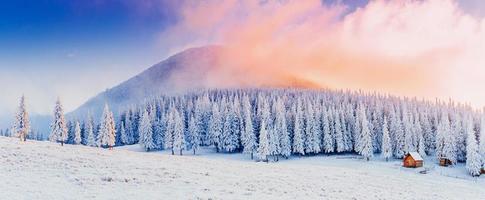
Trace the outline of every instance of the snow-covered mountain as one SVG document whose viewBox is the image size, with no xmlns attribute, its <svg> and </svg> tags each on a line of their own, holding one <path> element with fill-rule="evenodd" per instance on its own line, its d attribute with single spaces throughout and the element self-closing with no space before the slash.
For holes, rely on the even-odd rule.
<svg viewBox="0 0 485 200">
<path fill-rule="evenodd" d="M 133 103 L 138 103 L 149 97 L 158 95 L 162 93 L 170 93 L 183 91 L 187 89 L 202 88 L 208 80 L 207 72 L 212 68 L 218 65 L 219 56 L 224 47 L 218 46 L 206 46 L 202 47 L 189 49 L 172 56 L 124 82 L 119 85 L 105 91 L 92 98 L 77 109 L 69 114 L 69 117 L 78 117 L 83 119 L 89 111 L 96 117 L 100 114 L 105 103 L 108 103 L 116 115 L 118 110 Z"/>
<path fill-rule="evenodd" d="M 221 77 L 229 70 L 227 66 L 231 64 L 231 60 L 223 58 L 225 51 L 225 47 L 212 45 L 195 48 L 191 48 L 176 54 L 159 63 L 154 65 L 141 73 L 119 85 L 105 91 L 92 98 L 74 111 L 68 114 L 68 118 L 75 118 L 84 119 L 89 110 L 96 119 L 100 114 L 105 103 L 108 103 L 116 116 L 119 110 L 136 103 L 140 103 L 147 98 L 160 95 L 162 93 L 174 93 L 203 88 L 211 88 L 242 87 L 236 81 L 230 79 L 249 80 L 251 75 L 243 71 L 231 72 L 231 76 Z M 296 77 L 278 77 L 273 73 L 267 79 L 268 81 L 256 84 L 250 84 L 249 86 L 291 87 L 315 87 L 312 83 Z M 277 79 L 281 81 L 273 81 Z M 247 82 L 244 86 L 248 86 Z"/>
</svg>

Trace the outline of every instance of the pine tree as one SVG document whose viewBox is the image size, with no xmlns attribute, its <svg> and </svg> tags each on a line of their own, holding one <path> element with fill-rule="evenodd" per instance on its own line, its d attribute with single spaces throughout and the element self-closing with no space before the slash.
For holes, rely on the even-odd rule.
<svg viewBox="0 0 485 200">
<path fill-rule="evenodd" d="M 334 152 L 334 139 L 331 132 L 329 119 L 329 115 L 333 115 L 334 110 L 332 109 L 328 111 L 325 111 L 327 110 L 322 111 L 322 115 L 323 135 L 323 148 L 325 153 L 330 153 Z M 338 123 L 335 117 L 332 123 L 334 124 L 333 128 L 335 134 L 339 134 L 341 130 L 339 130 L 340 128 L 340 124 L 339 120 Z"/>
<path fill-rule="evenodd" d="M 278 144 L 278 154 L 282 155 L 283 157 L 287 158 L 290 156 L 291 152 L 291 146 L 289 134 L 287 128 L 286 115 L 286 111 L 282 100 L 278 99 L 276 102 L 275 107 L 275 129 L 274 127 L 275 132 L 274 136 L 278 136 L 278 141 L 276 141 Z"/>
<path fill-rule="evenodd" d="M 11 130 L 14 134 L 14 135 L 19 137 L 21 142 L 22 141 L 26 141 L 28 134 L 31 130 L 30 129 L 30 124 L 29 115 L 27 109 L 26 110 L 25 96 L 22 96 L 20 100 L 19 106 L 15 118 L 14 124 L 12 130 Z"/>
<path fill-rule="evenodd" d="M 79 121 L 76 121 L 75 125 L 74 134 L 75 135 L 74 138 L 74 144 L 81 144 L 81 129 Z"/>
<path fill-rule="evenodd" d="M 297 105 L 293 108 L 295 115 L 294 126 L 293 145 L 293 153 L 296 153 L 300 155 L 304 155 L 305 154 L 304 147 L 303 127 L 303 120 L 301 108 L 301 104 L 300 100 L 298 100 Z"/>
<path fill-rule="evenodd" d="M 442 115 L 437 131 L 437 137 L 436 141 L 437 151 L 436 155 L 438 156 L 438 159 L 445 158 L 449 159 L 454 165 L 456 162 L 456 154 L 454 146 L 455 145 L 454 141 L 454 137 L 451 131 L 449 116 L 447 112 L 443 112 Z"/>
<path fill-rule="evenodd" d="M 258 157 L 260 160 L 268 162 L 268 155 L 270 154 L 269 149 L 269 141 L 267 136 L 268 136 L 266 128 L 265 120 L 261 121 L 259 137 L 259 142 L 258 153 Z"/>
<path fill-rule="evenodd" d="M 129 142 L 127 132 L 125 126 L 125 122 L 123 121 L 121 121 L 120 128 L 120 132 L 121 140 L 122 144 L 126 144 L 125 145 L 129 144 Z"/>
<path fill-rule="evenodd" d="M 363 105 L 360 105 L 359 108 L 360 118 L 359 116 L 361 128 L 360 129 L 361 131 L 359 135 L 360 135 L 360 142 L 359 140 L 360 147 L 358 153 L 362 155 L 368 162 L 371 157 L 373 157 L 373 153 L 372 138 L 370 130 L 368 125 L 369 123 L 367 119 Z"/>
<path fill-rule="evenodd" d="M 167 122 L 166 128 L 167 127 L 166 133 L 164 139 L 164 148 L 166 149 L 170 149 L 172 153 L 173 156 L 174 154 L 174 141 L 175 125 L 174 121 L 176 109 L 172 107 L 169 112 Z"/>
<path fill-rule="evenodd" d="M 257 150 L 257 145 L 256 136 L 251 117 L 251 107 L 248 96 L 244 96 L 243 101 L 243 105 L 242 109 L 244 122 L 244 127 L 242 135 L 243 153 L 248 153 L 251 155 L 251 159 L 253 159 L 253 155 Z M 290 150 L 291 152 L 291 148 L 290 146 Z"/>
<path fill-rule="evenodd" d="M 478 150 L 477 142 L 474 130 L 473 129 L 473 124 L 471 119 L 470 118 L 466 120 L 466 128 L 465 128 L 467 136 L 466 145 L 466 167 L 471 176 L 478 176 L 480 175 L 481 167 L 481 163 L 480 156 Z"/>
<path fill-rule="evenodd" d="M 414 152 L 416 151 L 416 149 L 413 144 L 413 137 L 414 133 L 412 130 L 412 125 L 409 112 L 407 109 L 406 103 L 404 103 L 402 109 L 402 121 L 404 133 L 404 151 L 405 153 Z"/>
<path fill-rule="evenodd" d="M 61 104 L 60 99 L 58 99 L 55 106 L 54 113 L 54 121 L 51 126 L 52 131 L 50 136 L 49 139 L 51 142 L 60 142 L 62 147 L 65 142 L 66 142 L 67 138 L 67 131 L 66 123 L 64 115 L 63 108 Z"/>
<path fill-rule="evenodd" d="M 145 110 L 142 115 L 139 127 L 138 126 L 139 140 L 139 145 L 143 147 L 145 151 L 149 151 L 155 149 L 155 146 L 153 138 L 153 132 L 152 121 L 149 113 Z"/>
<path fill-rule="evenodd" d="M 131 110 L 131 109 L 126 112 L 125 123 L 124 122 L 125 127 L 126 137 L 124 143 L 128 145 L 134 143 L 134 130 L 133 113 Z"/>
<path fill-rule="evenodd" d="M 186 142 L 186 140 L 184 134 L 184 122 L 183 122 L 181 114 L 177 111 L 175 111 L 173 125 L 173 138 L 174 136 L 173 143 L 173 150 L 175 151 L 179 151 L 180 155 L 182 155 L 183 150 L 185 150 Z"/>
<path fill-rule="evenodd" d="M 196 150 L 198 150 L 201 144 L 200 131 L 200 127 L 202 126 L 196 124 L 196 120 L 194 116 L 193 116 L 189 118 L 189 125 L 188 127 L 190 135 L 189 145 L 192 150 L 194 155 L 196 154 Z"/>
<path fill-rule="evenodd" d="M 394 156 L 397 158 L 403 158 L 403 157 L 405 153 L 405 149 L 404 134 L 403 127 L 396 110 L 392 109 L 391 113 L 390 124 L 390 134 L 391 138 L 394 138 L 394 142 L 393 140 L 394 145 L 393 150 L 394 148 Z"/>
<path fill-rule="evenodd" d="M 392 148 L 391 143 L 389 132 L 387 119 L 385 116 L 384 119 L 382 129 L 383 136 L 382 137 L 382 142 L 381 153 L 382 157 L 386 159 L 386 161 L 388 161 L 390 157 L 391 158 L 393 150 L 392 152 Z"/>
<path fill-rule="evenodd" d="M 105 105 L 102 117 L 97 140 L 98 146 L 102 147 L 106 146 L 111 150 L 114 145 L 115 145 L 115 141 L 116 131 L 115 124 L 112 112 L 110 111 L 109 107 L 106 103 Z"/>
<path fill-rule="evenodd" d="M 482 168 L 485 169 L 485 115 L 483 114 L 481 114 L 480 130 L 479 148 L 479 153 L 481 158 Z"/>
<path fill-rule="evenodd" d="M 211 143 L 212 144 L 216 147 L 216 151 L 219 152 L 221 149 L 222 140 L 221 139 L 222 131 L 222 127 L 223 127 L 221 115 L 220 113 L 218 104 L 213 104 L 212 109 L 212 114 L 211 118 L 209 122 L 209 136 Z"/>
<path fill-rule="evenodd" d="M 89 146 L 93 147 L 96 146 L 96 141 L 94 133 L 94 123 L 90 113 L 88 113 L 88 118 L 85 126 L 86 138 L 86 145 Z"/>
</svg>

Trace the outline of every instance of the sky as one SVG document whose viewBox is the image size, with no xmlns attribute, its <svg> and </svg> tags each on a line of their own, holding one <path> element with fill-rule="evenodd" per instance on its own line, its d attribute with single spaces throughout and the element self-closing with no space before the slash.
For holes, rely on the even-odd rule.
<svg viewBox="0 0 485 200">
<path fill-rule="evenodd" d="M 322 87 L 360 89 L 389 93 L 398 95 L 445 99 L 450 98 L 480 107 L 485 105 L 485 94 L 482 82 L 485 78 L 485 22 L 485 0 L 407 0 L 398 1 L 376 0 L 307 0 L 303 1 L 285 0 L 247 0 L 167 1 L 135 0 L 118 1 L 112 0 L 34 0 L 7 0 L 0 3 L 0 119 L 12 116 L 21 95 L 26 95 L 30 113 L 49 114 L 57 97 L 61 98 L 67 112 L 73 110 L 91 97 L 133 76 L 170 55 L 190 47 L 212 44 L 220 44 L 228 47 L 226 59 L 228 68 L 251 74 L 262 83 L 276 72 L 282 77 L 289 76 L 301 78 Z"/>
</svg>

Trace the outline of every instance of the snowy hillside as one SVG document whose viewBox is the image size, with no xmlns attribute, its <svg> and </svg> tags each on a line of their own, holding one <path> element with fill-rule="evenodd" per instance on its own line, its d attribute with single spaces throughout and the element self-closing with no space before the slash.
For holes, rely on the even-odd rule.
<svg viewBox="0 0 485 200">
<path fill-rule="evenodd" d="M 138 75 L 124 82 L 119 85 L 105 91 L 94 97 L 71 113 L 73 117 L 85 117 L 88 111 L 91 111 L 94 116 L 98 117 L 105 103 L 110 104 L 116 114 L 119 107 L 127 106 L 141 102 L 146 98 L 159 95 L 165 93 L 175 92 L 189 88 L 194 89 L 203 86 L 207 79 L 207 72 L 212 68 L 218 66 L 218 58 L 223 48 L 219 46 L 206 46 L 204 47 L 189 49 L 174 55 L 163 61 L 154 65 Z"/>
<path fill-rule="evenodd" d="M 241 154 L 216 154 L 206 153 L 195 156 L 172 156 L 165 153 L 154 153 L 134 152 L 139 146 L 127 146 L 111 151 L 104 149 L 81 146 L 66 145 L 62 147 L 57 143 L 29 141 L 21 143 L 15 138 L 0 137 L 0 180 L 2 197 L 9 199 L 198 199 L 268 199 L 402 199 L 483 199 L 485 182 L 483 178 L 477 179 L 468 178 L 464 179 L 418 173 L 417 171 L 404 169 L 399 166 L 399 161 L 387 163 L 376 161 L 367 162 L 347 156 L 321 156 L 302 159 L 289 160 L 277 163 L 261 163 L 250 161 Z"/>
</svg>

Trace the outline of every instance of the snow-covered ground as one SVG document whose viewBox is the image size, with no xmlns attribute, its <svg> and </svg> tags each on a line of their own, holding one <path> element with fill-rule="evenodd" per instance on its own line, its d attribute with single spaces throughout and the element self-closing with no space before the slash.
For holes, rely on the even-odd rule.
<svg viewBox="0 0 485 200">
<path fill-rule="evenodd" d="M 298 199 L 485 199 L 485 176 L 477 179 L 467 176 L 463 166 L 448 168 L 438 167 L 430 160 L 425 163 L 430 172 L 426 174 L 418 173 L 424 169 L 403 169 L 398 161 L 387 162 L 377 161 L 365 162 L 352 155 L 322 156 L 294 158 L 276 163 L 262 163 L 250 161 L 245 154 L 215 154 L 209 149 L 203 149 L 200 155 L 171 156 L 168 152 L 155 152 L 149 153 L 141 152 L 137 145 L 116 148 L 112 151 L 103 149 L 80 146 L 66 145 L 62 147 L 58 144 L 47 142 L 28 141 L 24 143 L 19 142 L 17 138 L 0 137 L 0 199 Z"/>
</svg>

